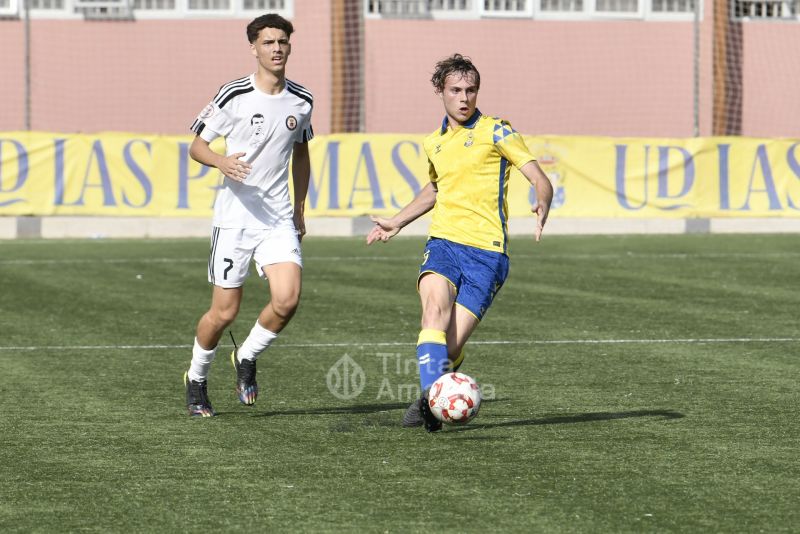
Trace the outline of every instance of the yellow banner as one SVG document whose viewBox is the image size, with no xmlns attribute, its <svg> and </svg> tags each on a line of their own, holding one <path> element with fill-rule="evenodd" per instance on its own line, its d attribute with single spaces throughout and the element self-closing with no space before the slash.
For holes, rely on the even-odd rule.
<svg viewBox="0 0 800 534">
<path fill-rule="evenodd" d="M 615 138 L 560 136 L 526 136 L 526 142 L 555 186 L 552 216 L 569 217 L 800 217 L 800 140 L 727 137 L 677 139 Z M 187 155 L 192 136 L 160 136 L 113 133 L 74 135 L 33 132 L 0 132 L 0 215 L 82 215 L 191 217 L 210 216 L 220 180 L 219 172 L 196 163 Z M 310 144 L 312 174 L 306 216 L 352 216 L 368 214 L 391 214 L 410 201 L 427 181 L 427 164 L 422 145 L 423 135 L 383 134 L 342 134 L 316 137 Z M 528 216 L 535 193 L 524 178 L 515 170 L 510 184 L 509 207 L 511 216 Z"/>
</svg>

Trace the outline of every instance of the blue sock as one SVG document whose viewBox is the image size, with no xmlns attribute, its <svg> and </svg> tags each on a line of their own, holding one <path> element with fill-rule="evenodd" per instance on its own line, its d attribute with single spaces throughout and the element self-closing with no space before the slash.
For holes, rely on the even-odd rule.
<svg viewBox="0 0 800 534">
<path fill-rule="evenodd" d="M 444 374 L 449 364 L 445 332 L 431 329 L 423 329 L 420 333 L 418 340 L 417 351 L 420 379 L 421 390 L 423 395 L 425 395 L 434 381 Z"/>
</svg>

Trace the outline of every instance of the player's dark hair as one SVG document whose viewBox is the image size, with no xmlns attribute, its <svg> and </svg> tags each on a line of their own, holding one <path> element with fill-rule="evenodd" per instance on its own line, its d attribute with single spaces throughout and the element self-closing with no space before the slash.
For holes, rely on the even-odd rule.
<svg viewBox="0 0 800 534">
<path fill-rule="evenodd" d="M 292 23 L 279 15 L 275 14 L 266 14 L 256 18 L 247 25 L 247 38 L 250 43 L 254 43 L 257 38 L 260 31 L 267 27 L 274 28 L 284 31 L 289 38 L 294 31 Z"/>
<path fill-rule="evenodd" d="M 478 89 L 480 88 L 480 75 L 477 69 L 472 62 L 471 59 L 460 54 L 456 53 L 449 57 L 442 60 L 437 63 L 431 81 L 437 92 L 441 93 L 444 89 L 446 78 L 452 74 L 460 74 L 462 78 L 470 76 L 474 77 L 475 84 Z"/>
</svg>

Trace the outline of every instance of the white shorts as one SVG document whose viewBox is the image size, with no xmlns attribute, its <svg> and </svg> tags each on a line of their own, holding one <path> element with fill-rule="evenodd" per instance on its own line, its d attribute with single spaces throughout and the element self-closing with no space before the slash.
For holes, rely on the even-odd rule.
<svg viewBox="0 0 800 534">
<path fill-rule="evenodd" d="M 213 228 L 208 265 L 208 279 L 210 283 L 223 288 L 233 288 L 242 286 L 249 273 L 249 264 L 253 259 L 260 277 L 266 278 L 263 267 L 277 263 L 294 262 L 302 268 L 301 247 L 294 225 L 290 223 L 269 229 Z"/>
</svg>

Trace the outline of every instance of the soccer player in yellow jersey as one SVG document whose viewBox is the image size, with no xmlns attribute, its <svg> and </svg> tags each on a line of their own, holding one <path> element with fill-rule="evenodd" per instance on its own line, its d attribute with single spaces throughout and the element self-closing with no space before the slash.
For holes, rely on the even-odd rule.
<svg viewBox="0 0 800 534">
<path fill-rule="evenodd" d="M 422 306 L 421 330 L 417 346 L 422 398 L 412 404 L 404 415 L 403 425 L 408 427 L 424 426 L 430 432 L 441 429 L 441 424 L 431 414 L 427 404 L 427 393 L 432 383 L 448 369 L 457 369 L 463 360 L 463 347 L 506 279 L 509 262 L 507 254 L 508 184 L 510 165 L 515 166 L 536 189 L 536 205 L 531 209 L 537 216 L 535 239 L 539 241 L 547 219 L 553 193 L 551 184 L 520 136 L 507 121 L 482 114 L 476 106 L 481 76 L 469 58 L 456 54 L 437 63 L 431 80 L 437 94 L 442 100 L 446 114 L 440 127 L 424 139 L 424 147 L 429 163 L 429 182 L 412 201 L 391 218 L 371 217 L 375 224 L 367 237 L 367 245 L 377 241 L 386 242 L 408 224 L 433 209 L 429 235 L 417 283 Z"/>
</svg>

